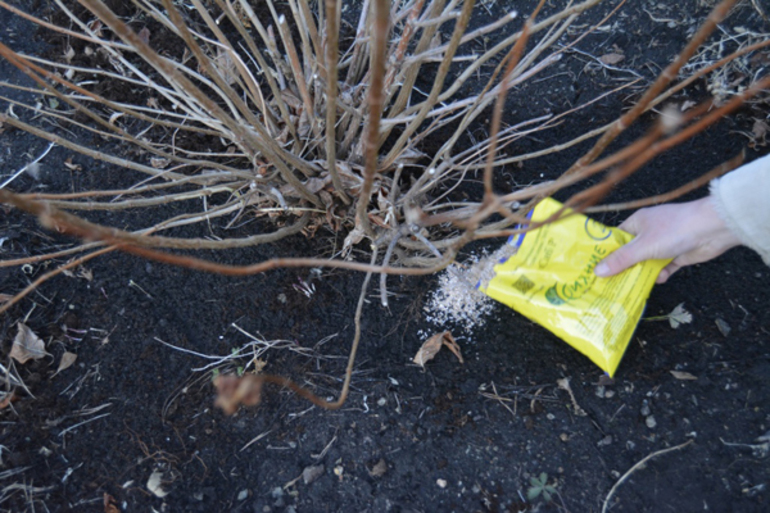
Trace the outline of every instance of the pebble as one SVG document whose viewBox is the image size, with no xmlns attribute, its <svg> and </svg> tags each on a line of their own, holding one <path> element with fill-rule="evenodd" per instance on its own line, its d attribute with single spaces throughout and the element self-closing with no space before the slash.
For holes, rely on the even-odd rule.
<svg viewBox="0 0 770 513">
<path fill-rule="evenodd" d="M 649 415 L 645 420 L 645 424 L 646 424 L 648 428 L 652 429 L 656 427 L 657 424 L 654 415 Z"/>
<path fill-rule="evenodd" d="M 436 482 L 439 487 L 443 489 L 444 487 L 445 489 L 447 485 L 447 481 L 444 479 L 439 478 Z"/>
<path fill-rule="evenodd" d="M 323 475 L 325 469 L 324 465 L 318 465 L 316 466 L 309 466 L 304 469 L 302 474 L 303 480 L 306 485 L 310 484 L 316 480 Z"/>
</svg>

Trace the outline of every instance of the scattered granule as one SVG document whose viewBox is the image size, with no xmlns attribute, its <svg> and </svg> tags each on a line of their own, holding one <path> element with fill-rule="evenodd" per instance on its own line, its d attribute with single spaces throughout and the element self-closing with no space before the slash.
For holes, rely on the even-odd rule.
<svg viewBox="0 0 770 513">
<path fill-rule="evenodd" d="M 424 308 L 425 320 L 443 329 L 449 326 L 468 335 L 477 327 L 483 326 L 488 315 L 493 309 L 494 301 L 477 289 L 477 284 L 487 285 L 494 276 L 494 266 L 513 255 L 517 251 L 515 247 L 506 244 L 491 254 L 485 254 L 481 256 L 471 255 L 469 259 L 462 263 L 453 264 L 439 275 L 437 288 L 430 294 Z M 425 337 L 432 335 L 427 333 L 419 333 Z"/>
</svg>

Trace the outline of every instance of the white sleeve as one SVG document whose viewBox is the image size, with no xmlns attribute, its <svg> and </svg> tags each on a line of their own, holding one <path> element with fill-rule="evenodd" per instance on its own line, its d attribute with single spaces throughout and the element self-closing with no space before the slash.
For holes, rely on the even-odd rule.
<svg viewBox="0 0 770 513">
<path fill-rule="evenodd" d="M 710 185 L 711 196 L 715 204 L 717 212 L 734 234 L 736 234 L 743 244 L 758 252 L 762 257 L 766 264 L 770 265 L 770 153 L 718 179 L 713 180 Z"/>
</svg>

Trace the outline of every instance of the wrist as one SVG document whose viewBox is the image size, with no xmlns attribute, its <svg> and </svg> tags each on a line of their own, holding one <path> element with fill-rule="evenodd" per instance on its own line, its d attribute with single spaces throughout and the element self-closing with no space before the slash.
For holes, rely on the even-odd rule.
<svg viewBox="0 0 770 513">
<path fill-rule="evenodd" d="M 704 221 L 703 226 L 707 227 L 707 233 L 703 234 L 708 238 L 708 242 L 713 246 L 725 251 L 734 247 L 741 245 L 741 241 L 737 234 L 732 230 L 720 214 L 713 197 L 709 196 L 696 201 L 698 202 L 699 217 Z"/>
</svg>

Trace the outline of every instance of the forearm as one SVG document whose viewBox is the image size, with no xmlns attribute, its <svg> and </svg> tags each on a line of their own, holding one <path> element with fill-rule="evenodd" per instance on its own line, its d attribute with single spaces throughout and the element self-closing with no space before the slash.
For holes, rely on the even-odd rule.
<svg viewBox="0 0 770 513">
<path fill-rule="evenodd" d="M 720 217 L 741 242 L 759 253 L 767 264 L 770 265 L 770 153 L 712 182 L 710 186 L 711 198 Z"/>
</svg>

